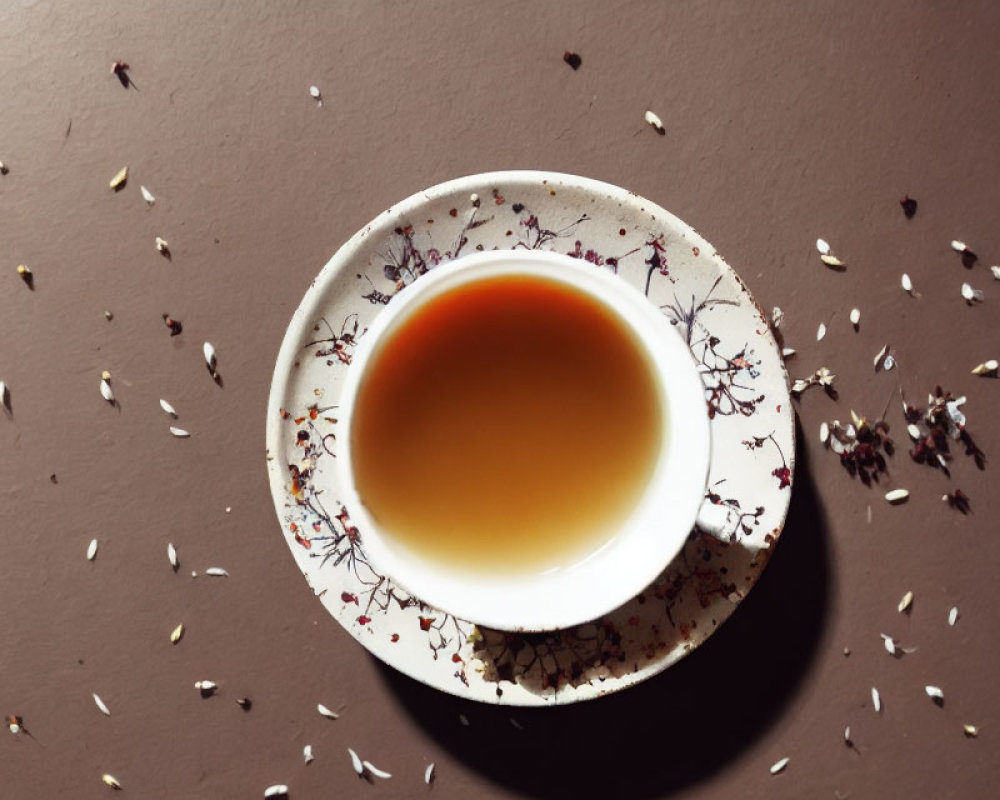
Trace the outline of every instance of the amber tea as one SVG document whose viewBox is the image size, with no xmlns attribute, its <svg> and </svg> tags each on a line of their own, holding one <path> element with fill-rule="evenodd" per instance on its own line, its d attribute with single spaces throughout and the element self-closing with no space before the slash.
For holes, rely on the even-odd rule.
<svg viewBox="0 0 1000 800">
<path fill-rule="evenodd" d="M 667 421 L 658 396 L 658 382 L 642 344 L 627 326 L 601 302 L 567 284 L 535 276 L 507 275 L 484 279 L 450 289 L 420 305 L 378 344 L 358 389 L 350 434 L 355 486 L 369 514 L 388 537 L 427 557 L 468 571 L 538 573 L 575 564 L 608 543 L 645 492 L 667 435 Z"/>
</svg>

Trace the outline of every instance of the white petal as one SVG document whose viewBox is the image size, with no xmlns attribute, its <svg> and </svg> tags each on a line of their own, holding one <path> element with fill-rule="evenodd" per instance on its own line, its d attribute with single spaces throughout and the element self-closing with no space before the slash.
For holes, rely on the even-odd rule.
<svg viewBox="0 0 1000 800">
<path fill-rule="evenodd" d="M 902 289 L 910 294 L 913 290 L 913 285 L 911 279 L 907 273 L 903 273 L 901 280 Z"/>
<path fill-rule="evenodd" d="M 93 699 L 98 709 L 105 715 L 110 716 L 111 714 L 110 710 L 104 702 L 96 693 L 92 693 Z"/>
<path fill-rule="evenodd" d="M 266 788 L 264 792 L 264 798 L 274 798 L 287 796 L 289 792 L 288 786 L 283 784 L 276 784 Z"/>
<path fill-rule="evenodd" d="M 820 324 L 817 330 L 816 336 L 816 340 L 819 341 L 823 339 L 826 333 L 826 328 L 825 324 L 821 323 Z"/>
<path fill-rule="evenodd" d="M 323 704 L 321 703 L 317 705 L 317 710 L 319 714 L 330 719 L 338 719 L 339 715 L 328 708 Z"/>
<path fill-rule="evenodd" d="M 364 766 L 360 758 L 352 748 L 346 748 L 351 760 L 352 766 L 358 775 L 362 775 L 364 772 Z"/>
<path fill-rule="evenodd" d="M 168 559 L 171 566 L 176 569 L 179 565 L 177 552 L 175 547 L 172 543 L 168 543 L 167 548 Z"/>
<path fill-rule="evenodd" d="M 435 765 L 432 761 L 425 770 L 424 776 L 425 784 L 430 785 L 434 779 Z"/>
<path fill-rule="evenodd" d="M 220 577 L 228 577 L 229 573 L 225 569 L 216 567 L 212 567 L 205 570 L 205 575 L 209 576 Z"/>
<path fill-rule="evenodd" d="M 904 489 L 897 489 L 887 492 L 885 495 L 885 500 L 891 504 L 898 504 L 906 501 L 909 496 L 909 492 Z"/>
<path fill-rule="evenodd" d="M 303 754 L 304 762 L 307 764 L 311 763 L 314 759 L 312 745 L 308 744 L 303 747 Z"/>
<path fill-rule="evenodd" d="M 98 540 L 95 538 L 90 541 L 86 553 L 86 557 L 88 561 L 93 561 L 96 556 L 98 548 Z"/>
<path fill-rule="evenodd" d="M 882 707 L 881 702 L 880 694 L 876 688 L 872 686 L 871 692 L 872 702 L 874 710 L 876 713 L 880 712 Z"/>
<path fill-rule="evenodd" d="M 176 437 L 181 438 L 186 438 L 190 437 L 190 433 L 187 430 L 172 426 L 169 429 L 171 434 Z"/>
<path fill-rule="evenodd" d="M 101 379 L 100 384 L 100 391 L 103 398 L 108 402 L 113 404 L 115 401 L 114 393 L 109 382 L 105 379 Z"/>
<path fill-rule="evenodd" d="M 363 766 L 372 776 L 384 779 L 388 779 L 392 777 L 391 774 L 376 767 L 371 762 L 367 761 L 363 761 Z"/>
<path fill-rule="evenodd" d="M 109 774 L 102 774 L 102 781 L 108 786 L 114 789 L 119 790 L 122 788 L 120 782 L 113 776 Z"/>
<path fill-rule="evenodd" d="M 652 110 L 647 110 L 644 117 L 646 122 L 659 132 L 664 130 L 663 124 L 660 118 Z"/>
<path fill-rule="evenodd" d="M 770 768 L 770 772 L 772 775 L 777 774 L 783 770 L 784 770 L 790 761 L 790 757 L 784 757 L 778 761 L 773 764 Z"/>
<path fill-rule="evenodd" d="M 852 325 L 857 326 L 860 321 L 861 313 L 859 309 L 855 308 L 851 310 L 849 319 Z"/>
<path fill-rule="evenodd" d="M 826 240 L 819 238 L 816 242 L 816 246 L 817 250 L 821 255 L 825 255 L 830 254 L 831 250 L 830 246 Z"/>
<path fill-rule="evenodd" d="M 1000 265 L 995 265 L 990 267 L 991 271 L 995 280 L 1000 280 Z"/>
<path fill-rule="evenodd" d="M 178 414 L 172 405 L 164 399 L 160 399 L 159 404 L 161 408 L 164 412 L 172 417 L 177 418 Z"/>
<path fill-rule="evenodd" d="M 830 431 L 828 423 L 824 421 L 820 427 L 820 439 L 823 444 L 827 443 L 830 437 Z"/>
<path fill-rule="evenodd" d="M 213 373 L 216 369 L 217 359 L 215 350 L 212 344 L 206 341 L 203 345 L 203 352 L 205 360 L 209 368 Z"/>
<path fill-rule="evenodd" d="M 948 625 L 953 626 L 956 624 L 959 614 L 957 607 L 952 607 L 949 612 L 948 617 Z"/>
<path fill-rule="evenodd" d="M 318 87 L 312 84 L 309 89 L 310 96 L 317 100 L 321 97 L 321 93 Z"/>
<path fill-rule="evenodd" d="M 3 406 L 5 408 L 9 408 L 9 393 L 8 388 L 4 382 L 0 380 L 0 406 Z"/>
<path fill-rule="evenodd" d="M 943 692 L 939 687 L 931 685 L 925 686 L 925 691 L 928 696 L 929 697 L 936 700 L 943 700 L 944 697 Z"/>
<path fill-rule="evenodd" d="M 152 205 L 155 203 L 155 198 L 153 194 L 144 186 L 140 186 L 140 191 L 143 198 L 147 204 Z"/>
<path fill-rule="evenodd" d="M 968 248 L 966 244 L 958 240 L 951 240 L 951 248 L 957 252 L 961 253 L 965 252 Z"/>
</svg>

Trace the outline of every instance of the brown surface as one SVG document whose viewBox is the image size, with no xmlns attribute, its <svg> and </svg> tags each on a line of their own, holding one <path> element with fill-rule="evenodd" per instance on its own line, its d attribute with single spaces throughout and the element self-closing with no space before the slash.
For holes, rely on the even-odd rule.
<svg viewBox="0 0 1000 800">
<path fill-rule="evenodd" d="M 972 377 L 971 366 L 1000 354 L 999 289 L 984 266 L 998 262 L 1000 7 L 993 3 L 719 3 L 414 3 L 303 4 L 283 12 L 270 3 L 55 4 L 7 2 L 0 12 L 0 157 L 11 171 L 0 179 L 0 376 L 12 390 L 13 417 L 0 419 L 0 574 L 5 600 L 0 622 L 0 714 L 21 714 L 32 737 L 0 734 L 3 797 L 106 797 L 99 774 L 110 771 L 136 797 L 259 797 L 267 784 L 286 782 L 295 798 L 424 796 L 424 764 L 438 763 L 433 795 L 687 797 L 988 797 L 1000 753 L 995 529 L 1000 509 L 993 463 L 981 472 L 959 454 L 950 481 L 899 452 L 890 464 L 890 485 L 911 488 L 911 502 L 895 509 L 847 475 L 816 440 L 820 420 L 881 411 L 898 383 L 917 401 L 938 382 L 968 397 L 969 427 L 988 457 L 1000 452 L 996 381 Z M 799 405 L 804 441 L 788 528 L 763 579 L 731 621 L 704 648 L 656 681 L 581 707 L 520 712 L 469 705 L 424 688 L 373 661 L 325 612 L 296 570 L 274 518 L 263 463 L 264 408 L 273 364 L 286 323 L 312 277 L 340 243 L 383 208 L 423 187 L 462 174 L 511 167 L 556 169 L 607 180 L 652 198 L 701 230 L 741 273 L 763 306 L 782 305 L 795 376 L 825 364 L 838 374 L 839 402 L 813 391 Z M 358 783 L 345 756 L 348 745 L 395 775 L 388 782 Z M 844 274 L 824 269 L 812 248 L 821 235 L 850 263 Z M 172 440 L 157 398 L 173 401 L 193 438 Z M 896 346 L 900 370 L 875 376 L 870 359 L 885 341 Z M 939 502 L 942 491 L 958 486 L 972 498 L 973 515 L 965 518 Z M 224 387 L 208 379 L 199 350 L 204 339 L 216 344 Z M 97 393 L 99 371 L 109 369 L 122 407 L 111 409 Z M 880 630 L 919 649 L 898 661 L 885 655 Z M 983 260 L 968 272 L 947 244 L 965 239 Z M 126 91 L 107 70 L 113 59 L 128 60 L 136 86 Z M 987 291 L 986 303 L 969 309 L 958 295 L 963 279 Z M 204 677 L 222 684 L 220 696 L 202 701 L 191 684 Z M 225 565 L 231 578 L 191 580 L 190 570 Z M 920 200 L 919 212 L 908 222 L 896 202 L 906 192 Z M 133 175 L 117 195 L 106 184 L 127 163 Z M 663 138 L 642 122 L 647 107 L 664 118 Z M 13 273 L 19 262 L 35 271 L 33 293 Z M 898 287 L 905 269 L 922 295 L 911 300 Z M 343 711 L 335 723 L 318 718 L 318 700 Z M 167 540 L 181 550 L 179 574 L 166 565 Z M 908 588 L 917 596 L 908 618 L 894 610 Z M 923 695 L 928 682 L 945 689 L 943 709 Z M 162 312 L 182 320 L 184 333 L 171 339 Z M 901 445 L 906 440 L 895 401 L 888 414 Z M 845 320 L 855 304 L 864 312 L 859 334 Z M 882 690 L 883 714 L 870 709 L 870 686 Z M 155 235 L 170 241 L 170 262 L 153 249 Z M 102 542 L 94 564 L 83 557 L 93 535 Z M 89 693 L 101 694 L 113 716 L 98 714 Z M 583 56 L 578 72 L 562 61 L 566 49 Z M 148 210 L 137 192 L 142 183 L 158 196 Z M 179 621 L 188 631 L 176 647 L 167 638 Z M 784 755 L 792 762 L 774 778 L 767 767 Z M 303 767 L 300 748 L 309 741 L 317 761 Z M 963 721 L 981 726 L 979 739 L 963 738 Z M 314 82 L 324 91 L 322 110 L 307 94 Z M 232 702 L 243 693 L 255 701 L 248 713 Z M 946 612 L 957 603 L 962 618 L 949 629 Z M 831 330 L 820 344 L 813 335 L 820 320 Z M 849 723 L 857 751 L 841 741 Z"/>
</svg>

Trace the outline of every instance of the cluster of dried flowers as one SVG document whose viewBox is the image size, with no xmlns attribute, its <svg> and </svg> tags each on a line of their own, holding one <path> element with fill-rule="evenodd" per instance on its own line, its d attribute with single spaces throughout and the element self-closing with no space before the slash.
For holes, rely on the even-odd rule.
<svg viewBox="0 0 1000 800">
<path fill-rule="evenodd" d="M 979 469 L 985 469 L 985 454 L 974 442 L 966 427 L 966 417 L 960 408 L 967 401 L 964 396 L 956 398 L 939 386 L 928 397 L 928 407 L 924 411 L 904 402 L 903 409 L 909 432 L 914 441 L 914 448 L 909 452 L 914 461 L 940 469 L 950 477 L 949 464 L 952 458 L 950 442 L 960 443 L 965 449 L 965 454 L 972 457 Z"/>
<path fill-rule="evenodd" d="M 881 475 L 887 472 L 886 456 L 893 456 L 894 448 L 893 442 L 889 435 L 889 425 L 882 418 L 871 423 L 867 418 L 859 417 L 852 411 L 852 422 L 846 425 L 837 420 L 821 424 L 820 435 L 822 442 L 840 458 L 841 463 L 852 476 L 857 476 L 866 485 L 871 485 L 872 481 L 878 482 Z"/>
</svg>

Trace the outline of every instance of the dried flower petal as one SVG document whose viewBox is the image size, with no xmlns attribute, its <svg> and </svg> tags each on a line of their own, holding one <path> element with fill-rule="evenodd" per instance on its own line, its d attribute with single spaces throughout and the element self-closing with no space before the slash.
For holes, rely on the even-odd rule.
<svg viewBox="0 0 1000 800">
<path fill-rule="evenodd" d="M 876 713 L 880 712 L 882 707 L 880 695 L 879 691 L 874 687 L 872 687 L 871 692 L 871 696 L 872 700 L 873 708 Z"/>
<path fill-rule="evenodd" d="M 100 392 L 103 398 L 109 403 L 113 405 L 115 404 L 115 396 L 109 381 L 103 378 L 100 380 Z"/>
<path fill-rule="evenodd" d="M 901 279 L 901 283 L 903 290 L 909 293 L 913 294 L 913 285 L 910 277 L 907 273 L 903 273 Z"/>
<path fill-rule="evenodd" d="M 950 245 L 953 250 L 959 253 L 964 253 L 969 249 L 965 243 L 958 240 L 952 240 Z"/>
<path fill-rule="evenodd" d="M 825 239 L 819 238 L 816 242 L 816 248 L 820 255 L 827 255 L 831 253 L 831 248 L 829 244 Z"/>
<path fill-rule="evenodd" d="M 155 202 L 155 196 L 144 186 L 140 186 L 140 191 L 143 198 L 145 202 L 149 205 L 153 205 Z"/>
<path fill-rule="evenodd" d="M 784 770 L 790 761 L 790 757 L 784 757 L 778 761 L 773 764 L 770 768 L 770 774 L 774 775 L 779 773 Z"/>
<path fill-rule="evenodd" d="M 172 568 L 176 571 L 179 566 L 178 555 L 175 547 L 172 543 L 168 543 L 167 548 L 167 553 L 169 562 Z"/>
<path fill-rule="evenodd" d="M 968 283 L 966 282 L 961 285 L 961 295 L 970 305 L 975 302 L 982 302 L 984 299 L 984 292 L 981 290 L 975 289 Z"/>
<path fill-rule="evenodd" d="M 228 577 L 229 573 L 224 568 L 214 567 L 206 569 L 204 574 L 207 576 L 220 577 Z"/>
<path fill-rule="evenodd" d="M 978 365 L 971 371 L 973 375 L 983 376 L 996 374 L 1000 368 L 1000 363 L 995 359 L 991 359 Z"/>
<path fill-rule="evenodd" d="M 918 205 L 916 200 L 908 195 L 906 195 L 899 201 L 906 219 L 912 219 L 917 211 Z"/>
<path fill-rule="evenodd" d="M 314 759 L 313 749 L 311 744 L 306 744 L 303 749 L 303 754 L 304 762 L 307 764 L 311 763 Z"/>
<path fill-rule="evenodd" d="M 217 359 L 215 350 L 212 344 L 206 341 L 203 345 L 203 352 L 206 363 L 210 373 L 215 377 L 217 373 Z"/>
<path fill-rule="evenodd" d="M 424 776 L 425 784 L 429 785 L 433 782 L 435 775 L 435 765 L 432 761 L 425 770 Z"/>
<path fill-rule="evenodd" d="M 206 680 L 200 680 L 193 685 L 201 692 L 203 696 L 207 696 L 213 694 L 218 687 L 216 683 Z"/>
<path fill-rule="evenodd" d="M 264 794 L 264 798 L 273 798 L 286 797 L 289 792 L 288 786 L 283 784 L 276 784 L 270 786 L 265 789 Z"/>
<path fill-rule="evenodd" d="M 325 717 L 331 719 L 335 720 L 339 718 L 339 715 L 328 708 L 323 704 L 321 703 L 317 705 L 317 710 L 320 715 Z"/>
<path fill-rule="evenodd" d="M 974 738 L 978 736 L 978 729 L 975 725 L 967 724 L 963 724 L 963 732 L 966 736 L 970 738 Z"/>
<path fill-rule="evenodd" d="M 876 355 L 873 360 L 873 364 L 876 371 L 877 372 L 883 367 L 885 359 L 889 351 L 890 345 L 886 344 Z"/>
<path fill-rule="evenodd" d="M 582 64 L 582 59 L 580 55 L 576 53 L 568 51 L 565 51 L 563 57 L 564 62 L 575 71 L 579 69 Z"/>
<path fill-rule="evenodd" d="M 797 351 L 793 348 L 788 347 L 784 347 L 781 353 L 784 358 L 787 358 L 795 355 Z"/>
<path fill-rule="evenodd" d="M 895 656 L 897 651 L 895 641 L 893 638 L 881 632 L 880 636 L 883 640 L 885 648 L 889 655 Z"/>
<path fill-rule="evenodd" d="M 178 624 L 175 629 L 171 632 L 170 636 L 170 640 L 172 644 L 176 644 L 180 641 L 182 637 L 184 632 L 184 628 L 183 624 Z"/>
<path fill-rule="evenodd" d="M 816 341 L 819 341 L 823 339 L 826 333 L 826 327 L 824 323 L 820 323 L 820 324 L 817 330 L 816 337 Z"/>
<path fill-rule="evenodd" d="M 838 268 L 846 266 L 845 263 L 835 256 L 833 255 L 821 255 L 820 259 L 827 267 Z"/>
<path fill-rule="evenodd" d="M 953 606 L 949 611 L 948 618 L 948 626 L 955 626 L 959 615 L 958 608 Z"/>
<path fill-rule="evenodd" d="M 853 742 L 851 738 L 851 730 L 850 726 L 846 726 L 844 732 L 844 740 L 848 747 L 853 746 Z"/>
<path fill-rule="evenodd" d="M 161 408 L 165 413 L 174 418 L 178 417 L 177 413 L 173 406 L 167 401 L 163 399 L 159 399 L 159 404 Z"/>
<path fill-rule="evenodd" d="M 995 280 L 1000 280 L 1000 265 L 995 265 L 990 267 L 991 272 Z"/>
<path fill-rule="evenodd" d="M 883 362 L 883 367 L 885 371 L 891 371 L 895 367 L 896 363 L 895 359 L 893 355 L 889 354 L 885 358 Z"/>
<path fill-rule="evenodd" d="M 170 252 L 168 242 L 161 237 L 157 236 L 154 241 L 156 249 L 161 253 L 168 256 Z"/>
<path fill-rule="evenodd" d="M 784 313 L 780 307 L 775 306 L 772 311 L 771 320 L 771 324 L 774 329 L 779 329 L 784 319 Z"/>
<path fill-rule="evenodd" d="M 90 541 L 86 553 L 86 557 L 88 561 L 93 561 L 96 556 L 98 548 L 98 540 L 95 538 Z"/>
<path fill-rule="evenodd" d="M 311 97 L 317 100 L 321 100 L 321 93 L 318 87 L 314 85 L 309 87 L 309 92 Z"/>
<path fill-rule="evenodd" d="M 830 430 L 829 426 L 827 422 L 822 422 L 820 428 L 820 439 L 823 444 L 825 444 L 829 441 L 830 435 Z"/>
<path fill-rule="evenodd" d="M 885 496 L 886 501 L 892 504 L 900 504 L 906 501 L 909 496 L 908 490 L 902 489 L 897 489 L 886 493 Z"/>
<path fill-rule="evenodd" d="M 659 135 L 665 135 L 665 128 L 659 116 L 650 110 L 645 111 L 645 121 L 656 130 Z"/>
<path fill-rule="evenodd" d="M 907 591 L 900 600 L 898 606 L 898 612 L 903 613 L 908 612 L 911 608 L 914 596 L 912 591 Z"/>
<path fill-rule="evenodd" d="M 126 166 L 117 172 L 112 178 L 109 183 L 110 190 L 118 191 L 124 187 L 127 181 L 128 175 L 128 167 Z"/>
<path fill-rule="evenodd" d="M 860 321 L 861 313 L 858 308 L 853 308 L 850 313 L 849 318 L 852 325 L 856 328 L 858 327 Z"/>
<path fill-rule="evenodd" d="M 347 751 L 350 757 L 352 765 L 355 771 L 359 776 L 364 774 L 364 766 L 360 758 L 352 748 L 347 748 Z"/>
<path fill-rule="evenodd" d="M 109 774 L 102 774 L 102 781 L 108 786 L 115 790 L 121 790 L 122 788 L 121 784 L 116 778 Z"/>
<path fill-rule="evenodd" d="M 943 691 L 938 686 L 928 685 L 925 688 L 926 695 L 940 705 L 944 699 Z"/>
<path fill-rule="evenodd" d="M 391 779 L 391 774 L 374 766 L 371 762 L 366 760 L 362 762 L 364 767 L 372 776 L 383 779 Z"/>
<path fill-rule="evenodd" d="M 190 437 L 190 433 L 186 430 L 178 427 L 172 426 L 169 429 L 171 434 L 176 437 L 181 438 L 186 438 Z"/>
<path fill-rule="evenodd" d="M 108 707 L 100 697 L 96 693 L 92 693 L 92 697 L 97 707 L 104 715 L 108 716 L 112 715 Z"/>
<path fill-rule="evenodd" d="M 0 175 L 7 175 L 9 172 L 9 167 L 2 161 L 0 161 Z"/>
</svg>

